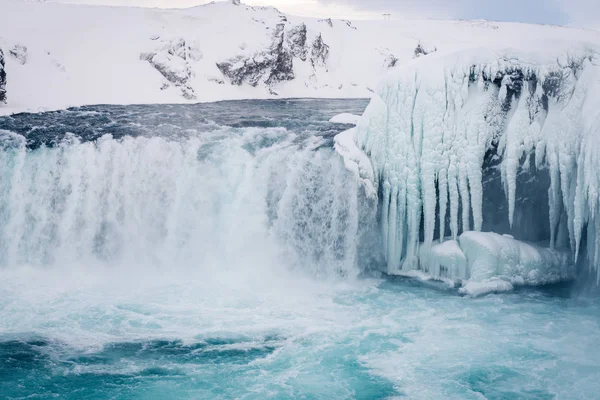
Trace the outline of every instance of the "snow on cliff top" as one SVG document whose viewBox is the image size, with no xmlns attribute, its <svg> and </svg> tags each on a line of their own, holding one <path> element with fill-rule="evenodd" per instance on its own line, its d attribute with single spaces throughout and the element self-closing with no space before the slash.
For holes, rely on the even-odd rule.
<svg viewBox="0 0 600 400">
<path fill-rule="evenodd" d="M 272 7 L 253 7 L 222 2 L 180 10 L 87 6 L 50 3 L 33 3 L 5 0 L 0 3 L 0 45 L 6 56 L 8 105 L 0 106 L 1 114 L 25 110 L 39 110 L 86 104 L 111 103 L 174 103 L 251 98 L 296 97 L 369 97 L 383 74 L 404 64 L 419 65 L 417 58 L 440 57 L 457 51 L 463 55 L 454 62 L 460 62 L 490 51 L 510 53 L 502 49 L 511 49 L 533 65 L 575 48 L 595 48 L 600 42 L 600 32 L 548 26 L 479 21 L 351 21 L 310 19 L 284 15 Z M 234 85 L 217 65 L 227 61 L 244 82 Z M 283 51 L 275 39 L 278 24 L 284 24 L 284 46 L 292 46 L 282 58 L 273 53 Z M 305 42 L 294 36 L 299 32 L 307 38 Z M 302 34 L 301 25 L 306 25 L 306 33 Z M 292 69 L 282 72 L 277 69 L 287 67 Z M 274 76 L 278 79 L 267 80 L 265 76 Z M 300 43 L 291 44 L 292 38 Z"/>
</svg>

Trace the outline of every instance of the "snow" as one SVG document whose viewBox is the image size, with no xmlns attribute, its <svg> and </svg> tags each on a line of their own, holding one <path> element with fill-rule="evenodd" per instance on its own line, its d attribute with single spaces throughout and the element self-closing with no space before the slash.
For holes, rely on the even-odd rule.
<svg viewBox="0 0 600 400">
<path fill-rule="evenodd" d="M 359 120 L 360 120 L 361 116 L 356 115 L 348 113 L 343 113 L 335 116 L 330 119 L 329 122 L 336 123 L 346 124 L 357 125 Z"/>
<path fill-rule="evenodd" d="M 481 231 L 484 222 L 482 168 L 487 152 L 497 153 L 507 203 L 510 226 L 514 224 L 518 173 L 524 170 L 548 171 L 550 177 L 549 204 L 550 239 L 547 251 L 522 245 L 508 237 L 499 236 L 480 243 L 467 234 L 460 237 L 460 244 L 472 269 L 469 278 L 479 282 L 499 274 L 518 275 L 528 284 L 540 284 L 568 278 L 573 274 L 560 272 L 539 275 L 541 262 L 555 268 L 558 262 L 567 268 L 577 257 L 586 228 L 588 257 L 591 268 L 597 268 L 600 257 L 600 183 L 597 172 L 600 168 L 600 64 L 598 43 L 556 39 L 552 47 L 524 38 L 521 46 L 510 48 L 493 45 L 447 53 L 438 52 L 416 59 L 397 68 L 383 80 L 358 125 L 355 136 L 358 149 L 369 155 L 373 171 L 373 187 L 382 194 L 382 231 L 388 273 L 395 274 L 419 268 L 423 252 L 431 255 L 422 264 L 443 265 L 460 265 L 458 258 L 446 258 L 452 252 L 434 246 L 435 232 L 439 232 L 438 240 L 443 241 L 447 231 L 455 241 L 462 232 Z M 490 258 L 473 260 L 475 252 L 484 250 Z M 564 247 L 571 249 L 570 262 L 566 254 L 552 250 Z M 513 254 L 497 253 L 496 243 Z M 498 269 L 499 260 L 510 263 Z"/>
<path fill-rule="evenodd" d="M 509 282 L 496 278 L 492 278 L 480 282 L 470 281 L 464 286 L 459 289 L 459 293 L 467 295 L 471 297 L 478 297 L 492 293 L 510 292 L 514 289 L 513 285 Z"/>
<path fill-rule="evenodd" d="M 4 51 L 6 62 L 8 104 L 0 107 L 0 114 L 29 110 L 35 111 L 87 104 L 174 103 L 253 98 L 318 97 L 370 97 L 382 76 L 412 62 L 417 48 L 434 52 L 418 57 L 417 61 L 470 48 L 488 48 L 490 44 L 519 48 L 523 42 L 535 37 L 554 46 L 560 41 L 597 43 L 600 39 L 599 32 L 545 26 L 479 21 L 351 21 L 332 20 L 330 24 L 314 19 L 285 15 L 270 7 L 255 7 L 229 2 L 219 2 L 187 9 L 154 9 L 90 6 L 75 4 L 39 3 L 4 0 L 0 4 L 0 46 Z M 278 24 L 285 24 L 286 41 L 299 32 L 298 27 L 305 23 L 307 58 L 299 51 L 293 59 L 293 79 L 268 85 L 261 81 L 256 87 L 249 84 L 232 85 L 216 65 L 239 57 L 260 60 L 265 50 L 270 48 Z M 328 48 L 328 59 L 310 59 L 311 50 L 319 37 Z M 171 82 L 163 72 L 178 78 L 179 82 Z M 150 62 L 141 55 L 153 54 Z M 16 56 L 9 55 L 14 49 Z"/>
</svg>

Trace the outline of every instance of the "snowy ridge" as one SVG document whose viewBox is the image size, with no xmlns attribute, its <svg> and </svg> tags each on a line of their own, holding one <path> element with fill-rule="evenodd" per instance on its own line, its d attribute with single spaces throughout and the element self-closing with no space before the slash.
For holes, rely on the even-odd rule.
<svg viewBox="0 0 600 400">
<path fill-rule="evenodd" d="M 546 26 L 480 21 L 366 21 L 320 20 L 286 15 L 271 7 L 252 7 L 236 1 L 218 2 L 192 8 L 175 10 L 92 6 L 50 3 L 30 3 L 17 0 L 3 0 L 0 4 L 0 49 L 4 50 L 7 78 L 7 104 L 0 107 L 1 115 L 25 110 L 36 111 L 88 104 L 178 103 L 257 98 L 322 97 L 340 98 L 371 97 L 382 75 L 417 59 L 422 60 L 475 47 L 489 48 L 490 44 L 519 48 L 532 36 L 554 45 L 559 41 L 600 43 L 600 32 Z"/>
<path fill-rule="evenodd" d="M 382 233 L 389 274 L 423 269 L 418 252 L 429 251 L 436 236 L 442 242 L 447 235 L 456 240 L 461 232 L 489 230 L 484 213 L 484 173 L 499 169 L 508 208 L 507 216 L 511 227 L 517 222 L 514 218 L 520 174 L 549 175 L 550 187 L 539 186 L 539 194 L 548 191 L 549 249 L 566 247 L 572 249 L 571 264 L 577 258 L 585 235 L 590 267 L 596 269 L 600 260 L 600 183 L 598 173 L 600 169 L 600 66 L 596 46 L 579 43 L 557 42 L 550 52 L 540 52 L 545 46 L 506 50 L 478 49 L 423 57 L 399 68 L 381 84 L 358 125 L 355 137 L 358 148 L 345 153 L 347 163 L 348 155 L 362 149 L 372 164 L 373 186 L 379 191 L 382 210 Z M 482 280 L 471 272 L 466 278 Z"/>
</svg>

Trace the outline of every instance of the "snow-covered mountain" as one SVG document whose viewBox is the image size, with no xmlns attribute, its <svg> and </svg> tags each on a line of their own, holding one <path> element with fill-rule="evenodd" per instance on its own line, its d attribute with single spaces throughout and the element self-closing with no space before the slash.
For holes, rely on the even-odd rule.
<svg viewBox="0 0 600 400">
<path fill-rule="evenodd" d="M 0 109 L 4 113 L 27 109 L 59 108 L 72 105 L 106 103 L 161 103 L 211 101 L 226 99 L 291 97 L 370 97 L 377 83 L 386 72 L 433 52 L 446 53 L 472 48 L 521 49 L 534 48 L 543 42 L 552 47 L 558 43 L 600 43 L 600 32 L 543 26 L 482 21 L 354 21 L 309 19 L 285 15 L 271 7 L 250 7 L 237 1 L 219 2 L 183 10 L 169 10 L 39 3 L 5 0 L 0 3 L 0 48 L 5 52 L 8 104 Z"/>
</svg>

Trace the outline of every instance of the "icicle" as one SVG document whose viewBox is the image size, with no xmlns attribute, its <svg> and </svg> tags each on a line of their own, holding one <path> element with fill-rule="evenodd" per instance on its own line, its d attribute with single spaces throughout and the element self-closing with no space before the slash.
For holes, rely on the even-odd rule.
<svg viewBox="0 0 600 400">
<path fill-rule="evenodd" d="M 445 226 L 447 210 L 448 193 L 447 174 L 446 169 L 441 169 L 438 173 L 438 181 L 439 203 L 439 240 L 441 244 L 444 241 L 445 233 L 446 226 Z"/>
<path fill-rule="evenodd" d="M 433 243 L 437 205 L 440 243 L 444 240 L 447 214 L 451 235 L 455 240 L 464 230 L 482 230 L 486 216 L 482 215 L 483 203 L 482 165 L 487 151 L 493 151 L 500 157 L 499 168 L 507 199 L 509 224 L 513 226 L 518 201 L 517 194 L 521 172 L 536 173 L 527 169 L 547 170 L 550 178 L 549 198 L 550 247 L 564 245 L 568 239 L 575 257 L 579 254 L 584 228 L 588 228 L 587 251 L 591 260 L 597 260 L 600 247 L 598 236 L 600 178 L 593 171 L 600 170 L 600 143 L 584 139 L 599 136 L 597 128 L 600 124 L 600 66 L 583 51 L 558 63 L 559 56 L 546 64 L 520 63 L 519 57 L 499 57 L 492 51 L 463 64 L 454 57 L 435 59 L 425 68 L 425 61 L 398 68 L 375 96 L 357 129 L 357 144 L 369 154 L 376 176 L 386 176 L 388 186 L 383 188 L 382 227 L 389 264 L 413 269 L 420 228 L 424 234 L 423 250 L 429 248 Z"/>
<path fill-rule="evenodd" d="M 470 230 L 470 197 L 469 188 L 467 182 L 467 177 L 465 168 L 462 164 L 459 170 L 459 187 L 461 200 L 462 212 L 462 231 L 464 232 Z"/>
<path fill-rule="evenodd" d="M 456 240 L 459 234 L 458 227 L 458 213 L 459 195 L 457 179 L 457 169 L 455 165 L 451 162 L 448 172 L 448 185 L 449 189 L 450 209 L 450 219 L 452 239 Z"/>
</svg>

